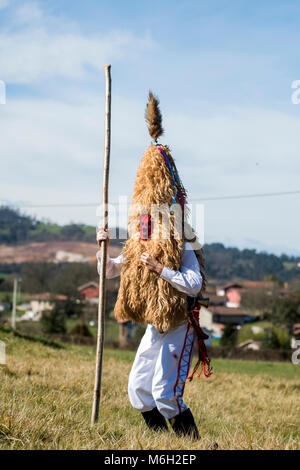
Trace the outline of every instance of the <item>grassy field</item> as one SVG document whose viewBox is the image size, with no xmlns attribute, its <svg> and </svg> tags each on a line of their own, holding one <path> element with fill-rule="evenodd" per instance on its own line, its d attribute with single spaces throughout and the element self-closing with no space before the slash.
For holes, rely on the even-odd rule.
<svg viewBox="0 0 300 470">
<path fill-rule="evenodd" d="M 127 351 L 105 350 L 102 396 L 99 424 L 91 429 L 90 425 L 95 353 L 93 348 L 66 345 L 61 349 L 16 337 L 0 330 L 0 340 L 5 341 L 7 353 L 7 366 L 0 366 L 0 449 L 174 449 L 278 449 L 300 449 L 300 366 L 287 363 L 269 363 L 218 359 L 213 361 L 214 373 L 210 379 L 202 378 L 186 385 L 185 400 L 191 406 L 200 430 L 201 440 L 195 443 L 187 439 L 177 437 L 171 432 L 154 433 L 145 428 L 139 413 L 131 408 L 127 395 L 127 381 L 134 353 Z"/>
</svg>

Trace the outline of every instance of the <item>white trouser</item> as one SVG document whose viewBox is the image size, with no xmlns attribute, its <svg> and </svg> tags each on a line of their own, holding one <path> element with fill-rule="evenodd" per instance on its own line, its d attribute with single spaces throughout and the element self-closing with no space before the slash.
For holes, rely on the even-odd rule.
<svg viewBox="0 0 300 470">
<path fill-rule="evenodd" d="M 140 344 L 135 358 L 129 378 L 128 391 L 130 401 L 133 407 L 142 412 L 149 411 L 156 407 L 165 418 L 172 418 L 188 408 L 183 401 L 184 386 L 187 378 L 191 363 L 193 347 L 195 336 L 191 325 L 183 324 L 177 328 L 165 333 L 159 333 L 153 325 L 148 325 Z"/>
</svg>

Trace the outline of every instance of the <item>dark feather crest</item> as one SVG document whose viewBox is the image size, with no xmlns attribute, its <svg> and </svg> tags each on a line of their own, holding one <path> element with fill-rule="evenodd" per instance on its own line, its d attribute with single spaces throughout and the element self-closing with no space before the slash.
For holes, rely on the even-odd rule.
<svg viewBox="0 0 300 470">
<path fill-rule="evenodd" d="M 146 108 L 145 117 L 148 126 L 149 134 L 155 142 L 164 132 L 162 125 L 162 116 L 159 107 L 159 99 L 152 94 L 151 90 L 149 90 L 149 100 Z"/>
</svg>

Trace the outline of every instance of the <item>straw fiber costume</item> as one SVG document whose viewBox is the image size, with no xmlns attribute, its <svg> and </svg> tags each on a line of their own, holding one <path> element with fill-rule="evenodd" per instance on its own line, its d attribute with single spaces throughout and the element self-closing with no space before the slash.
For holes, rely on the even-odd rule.
<svg viewBox="0 0 300 470">
<path fill-rule="evenodd" d="M 130 320 L 137 323 L 147 325 L 145 334 L 141 341 L 129 378 L 128 392 L 132 406 L 141 412 L 148 426 L 155 429 L 167 429 L 166 417 L 176 433 L 198 438 L 198 432 L 192 413 L 182 399 L 191 364 L 194 343 L 196 338 L 199 348 L 199 359 L 194 371 L 189 378 L 191 380 L 199 365 L 206 376 L 211 375 L 210 362 L 207 356 L 204 340 L 208 338 L 201 329 L 199 323 L 199 312 L 203 302 L 202 293 L 205 288 L 205 280 L 201 247 L 187 220 L 186 201 L 186 192 L 179 177 L 175 164 L 168 147 L 157 143 L 157 139 L 163 134 L 158 100 L 150 91 L 146 114 L 146 119 L 153 142 L 143 155 L 136 177 L 129 219 L 129 237 L 120 256 L 107 262 L 107 277 L 121 276 L 120 287 L 115 308 L 116 319 L 120 321 Z M 162 267 L 159 273 L 141 262 L 145 252 Z"/>
</svg>

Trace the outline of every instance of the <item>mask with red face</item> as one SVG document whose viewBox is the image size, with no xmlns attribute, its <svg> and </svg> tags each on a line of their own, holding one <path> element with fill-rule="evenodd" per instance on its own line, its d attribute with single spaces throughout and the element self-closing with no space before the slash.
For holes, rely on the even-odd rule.
<svg viewBox="0 0 300 470">
<path fill-rule="evenodd" d="M 141 240 L 146 241 L 151 238 L 151 236 L 153 228 L 153 224 L 151 220 L 151 216 L 147 214 L 144 214 L 140 216 L 140 234 Z"/>
</svg>

